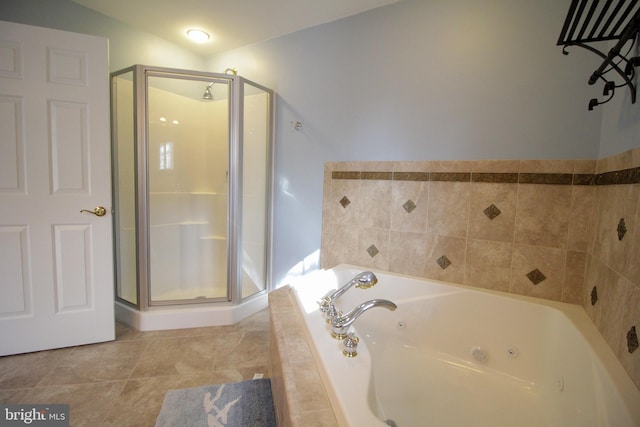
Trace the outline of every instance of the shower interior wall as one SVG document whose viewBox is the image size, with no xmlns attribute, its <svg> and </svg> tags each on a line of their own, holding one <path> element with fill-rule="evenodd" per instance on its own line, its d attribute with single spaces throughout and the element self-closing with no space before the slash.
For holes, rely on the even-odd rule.
<svg viewBox="0 0 640 427">
<path fill-rule="evenodd" d="M 148 119 L 149 135 L 148 147 L 150 251 L 152 269 L 150 290 L 152 301 L 201 297 L 227 297 L 226 251 L 227 243 L 226 223 L 227 213 L 228 129 L 228 104 L 227 100 L 206 102 L 149 86 L 149 115 Z M 198 132 L 193 129 L 202 129 L 202 123 L 206 132 Z M 199 241 L 197 247 L 188 242 Z M 172 164 L 168 164 L 170 150 Z"/>
</svg>

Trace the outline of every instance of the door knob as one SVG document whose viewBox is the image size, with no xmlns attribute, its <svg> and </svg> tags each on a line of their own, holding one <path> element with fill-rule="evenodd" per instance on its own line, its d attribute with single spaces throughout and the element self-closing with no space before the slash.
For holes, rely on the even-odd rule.
<svg viewBox="0 0 640 427">
<path fill-rule="evenodd" d="M 106 214 L 106 210 L 105 208 L 101 206 L 98 206 L 92 210 L 83 209 L 80 211 L 81 213 L 86 212 L 91 213 L 99 217 L 101 217 L 105 215 Z"/>
</svg>

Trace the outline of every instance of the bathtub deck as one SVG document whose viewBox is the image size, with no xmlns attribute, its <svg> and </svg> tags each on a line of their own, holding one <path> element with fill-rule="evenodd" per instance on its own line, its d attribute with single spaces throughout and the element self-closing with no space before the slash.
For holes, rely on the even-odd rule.
<svg viewBox="0 0 640 427">
<path fill-rule="evenodd" d="M 338 427 L 337 421 L 324 388 L 322 380 L 316 366 L 303 329 L 303 322 L 290 297 L 291 288 L 287 286 L 274 291 L 269 294 L 269 304 L 271 324 L 269 357 L 273 396 L 277 422 L 278 427 L 301 427 L 305 426 L 324 427 Z"/>
</svg>

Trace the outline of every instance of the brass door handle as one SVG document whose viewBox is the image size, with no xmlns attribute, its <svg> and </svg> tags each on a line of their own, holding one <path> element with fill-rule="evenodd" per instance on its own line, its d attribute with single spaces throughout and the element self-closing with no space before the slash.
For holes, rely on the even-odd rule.
<svg viewBox="0 0 640 427">
<path fill-rule="evenodd" d="M 81 213 L 86 212 L 91 213 L 99 217 L 101 217 L 105 215 L 106 214 L 106 210 L 105 208 L 101 206 L 98 206 L 92 210 L 83 209 L 80 211 Z"/>
</svg>

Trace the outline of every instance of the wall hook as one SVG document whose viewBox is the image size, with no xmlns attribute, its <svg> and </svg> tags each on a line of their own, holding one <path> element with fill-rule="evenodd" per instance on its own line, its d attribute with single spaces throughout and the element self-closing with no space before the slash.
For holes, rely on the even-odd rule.
<svg viewBox="0 0 640 427">
<path fill-rule="evenodd" d="M 300 131 L 302 128 L 302 123 L 299 121 L 292 121 L 291 123 L 293 127 L 296 131 Z"/>
<path fill-rule="evenodd" d="M 597 98 L 593 98 L 589 101 L 588 108 L 589 111 L 592 111 L 594 107 L 599 106 L 597 105 L 602 105 L 610 101 L 613 97 L 615 93 L 615 88 L 620 87 L 625 85 L 616 86 L 614 81 L 608 81 L 602 77 L 600 78 L 606 82 L 603 89 L 603 96 L 608 96 L 608 98 L 603 101 L 598 100 Z"/>
<path fill-rule="evenodd" d="M 603 61 L 598 69 L 593 72 L 588 81 L 588 85 L 594 85 L 599 79 L 605 81 L 604 96 L 610 95 L 608 99 L 601 101 L 594 98 L 589 101 L 589 110 L 610 101 L 614 94 L 614 88 L 628 86 L 632 105 L 636 100 L 635 67 L 640 66 L 640 57 L 626 58 L 634 47 L 640 28 L 640 9 L 635 0 L 626 7 L 621 7 L 625 2 L 621 1 L 613 8 L 612 1 L 608 0 L 602 8 L 598 10 L 598 0 L 572 0 L 570 7 L 557 44 L 563 46 L 562 53 L 568 55 L 567 46 L 578 46 L 588 50 L 601 57 Z M 618 43 L 605 54 L 587 43 L 609 41 L 615 39 Z M 619 86 L 603 76 L 614 70 L 623 82 Z M 630 40 L 631 44 L 627 53 L 622 54 L 621 50 Z M 620 64 L 624 64 L 623 70 Z"/>
</svg>

